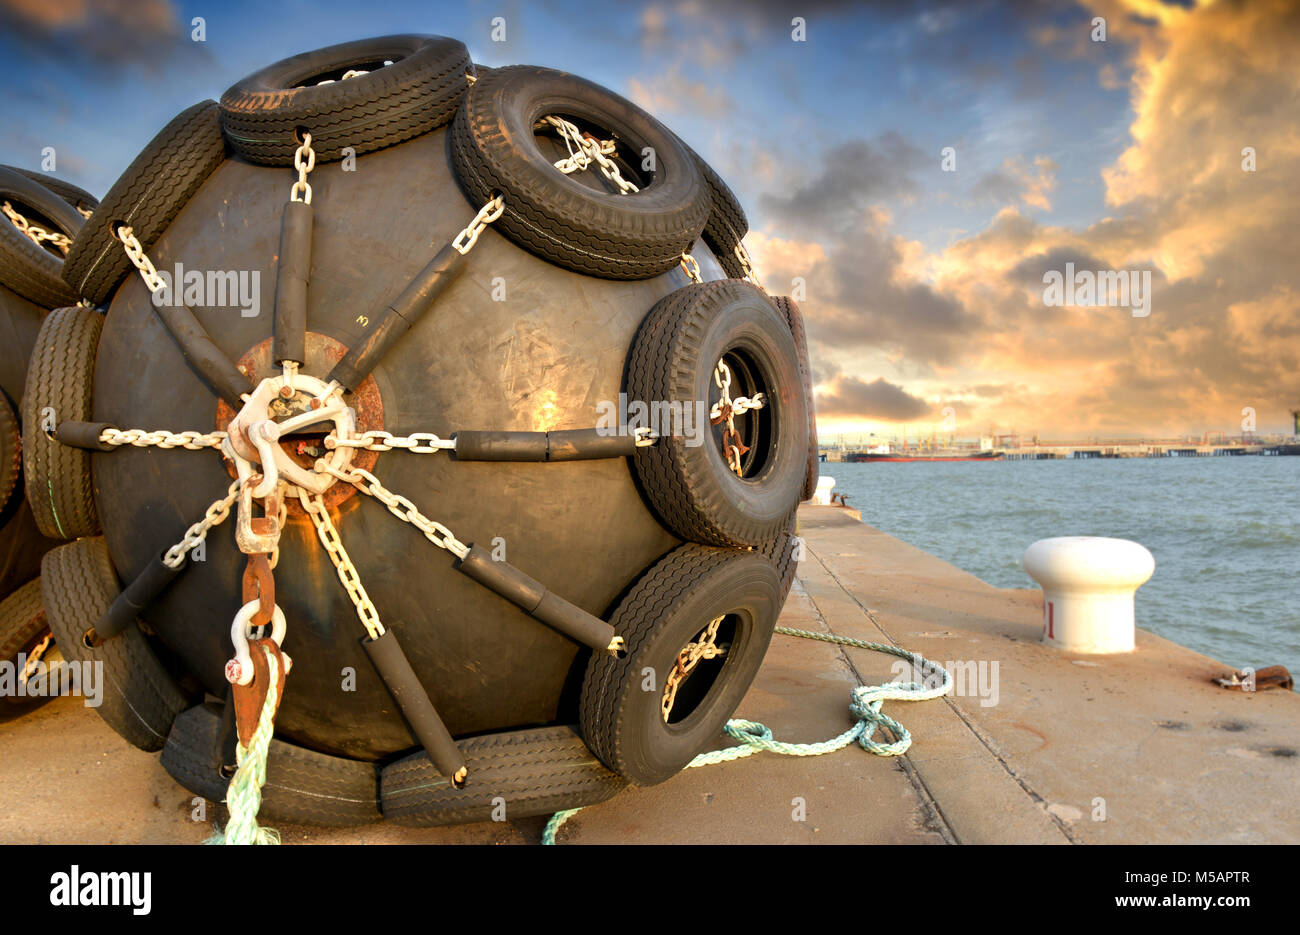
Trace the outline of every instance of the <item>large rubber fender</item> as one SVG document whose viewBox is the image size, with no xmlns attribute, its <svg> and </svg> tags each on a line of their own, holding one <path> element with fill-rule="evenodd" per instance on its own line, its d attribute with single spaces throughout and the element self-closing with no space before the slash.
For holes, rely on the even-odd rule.
<svg viewBox="0 0 1300 935">
<path fill-rule="evenodd" d="M 519 248 L 489 226 L 448 290 L 382 361 L 372 375 L 383 410 L 383 428 L 398 435 L 427 430 L 448 438 L 459 429 L 538 431 L 591 428 L 601 401 L 618 402 L 627 348 L 640 320 L 658 300 L 690 282 L 680 268 L 640 281 L 597 280 L 559 268 Z M 391 623 L 420 679 L 436 693 L 439 711 L 454 737 L 576 720 L 576 687 L 589 652 L 464 575 L 413 526 L 400 522 L 381 503 L 358 494 L 332 507 L 334 521 L 383 620 Z M 467 542 L 500 543 L 508 562 L 588 613 L 602 617 L 640 571 L 680 543 L 645 508 L 625 458 L 555 463 L 456 462 L 445 455 L 378 454 L 374 474 Z M 359 157 L 355 173 L 319 163 L 312 174 L 314 218 L 306 372 L 326 373 L 344 349 L 365 338 L 368 324 L 472 217 L 448 163 L 446 129 Z M 277 599 L 290 623 L 284 649 L 296 660 L 276 722 L 283 738 L 328 753 L 374 760 L 410 750 L 417 744 L 358 642 L 365 633 L 306 516 L 291 507 L 276 569 Z M 284 171 L 231 160 L 220 165 L 149 251 L 160 268 L 242 270 L 257 277 L 256 308 L 216 307 L 194 309 L 215 342 L 234 361 L 260 346 L 269 361 L 276 250 L 288 187 Z M 224 493 L 232 479 L 217 453 L 128 447 L 91 456 L 104 535 L 121 578 L 131 580 Z M 218 401 L 184 362 L 159 320 L 144 284 L 136 276 L 117 291 L 108 310 L 96 368 L 93 419 L 129 428 L 213 429 Z M 142 616 L 213 694 L 225 693 L 223 671 L 244 563 L 227 524 L 208 535 L 205 562 L 194 562 Z M 356 675 L 354 692 L 341 689 L 349 671 Z M 699 241 L 692 251 L 715 263 Z"/>
</svg>

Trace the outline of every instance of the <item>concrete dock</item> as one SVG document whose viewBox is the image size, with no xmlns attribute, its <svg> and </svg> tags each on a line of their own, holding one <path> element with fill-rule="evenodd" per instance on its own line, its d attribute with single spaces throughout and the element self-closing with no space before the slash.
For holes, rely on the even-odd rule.
<svg viewBox="0 0 1300 935">
<path fill-rule="evenodd" d="M 1300 833 L 1300 696 L 1290 691 L 1230 692 L 1210 682 L 1231 667 L 1139 629 L 1137 652 L 1121 656 L 1076 656 L 1042 646 L 1040 597 L 1037 591 L 1002 590 L 867 525 L 843 508 L 803 506 L 799 520 L 807 550 L 780 624 L 898 645 L 959 671 L 957 693 L 925 702 L 886 702 L 884 711 L 909 728 L 915 743 L 902 758 L 875 757 L 855 745 L 827 756 L 798 758 L 762 753 L 734 762 L 686 771 L 658 787 L 628 790 L 575 816 L 559 834 L 560 843 L 1295 843 Z M 76 698 L 62 698 L 0 728 L 0 843 L 198 843 L 209 834 L 217 806 L 196 822 L 192 796 L 173 782 L 153 755 L 129 747 Z M 766 724 L 780 741 L 807 742 L 829 739 L 851 726 L 850 691 L 856 684 L 885 682 L 898 674 L 893 657 L 777 634 L 755 684 L 736 714 Z M 408 829 L 385 823 L 343 830 L 280 826 L 285 843 L 537 843 L 545 818 L 437 829 Z"/>
</svg>

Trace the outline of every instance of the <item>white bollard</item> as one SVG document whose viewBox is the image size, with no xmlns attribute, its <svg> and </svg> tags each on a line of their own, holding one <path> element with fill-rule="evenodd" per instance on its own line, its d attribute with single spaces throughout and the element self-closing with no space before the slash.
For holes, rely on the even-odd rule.
<svg viewBox="0 0 1300 935">
<path fill-rule="evenodd" d="M 1130 652 L 1135 648 L 1134 598 L 1136 589 L 1150 578 L 1154 570 L 1154 557 L 1144 546 L 1128 540 L 1100 537 L 1073 536 L 1046 539 L 1035 542 L 1024 553 L 1022 563 L 1027 573 L 1041 585 L 1044 597 L 1043 643 L 1073 652 L 1098 654 Z"/>
<path fill-rule="evenodd" d="M 835 482 L 835 478 L 825 475 L 820 475 L 812 498 L 811 503 L 815 505 L 831 505 L 831 493 Z"/>
</svg>

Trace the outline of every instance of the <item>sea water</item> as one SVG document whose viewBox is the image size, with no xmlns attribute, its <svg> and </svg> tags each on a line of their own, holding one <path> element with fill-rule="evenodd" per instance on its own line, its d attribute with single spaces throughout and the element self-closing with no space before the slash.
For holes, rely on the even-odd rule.
<svg viewBox="0 0 1300 935">
<path fill-rule="evenodd" d="M 821 473 L 835 478 L 835 491 L 849 494 L 849 506 L 859 509 L 865 522 L 929 552 L 1001 588 L 1036 588 L 1019 563 L 1026 548 L 1038 539 L 1070 535 L 1106 536 L 1133 540 L 1147 547 L 1155 557 L 1155 575 L 1136 592 L 1137 625 L 1235 667 L 1282 664 L 1300 678 L 1300 457 L 1222 456 L 1191 458 L 1073 459 L 1046 461 L 871 463 L 823 463 Z"/>
</svg>

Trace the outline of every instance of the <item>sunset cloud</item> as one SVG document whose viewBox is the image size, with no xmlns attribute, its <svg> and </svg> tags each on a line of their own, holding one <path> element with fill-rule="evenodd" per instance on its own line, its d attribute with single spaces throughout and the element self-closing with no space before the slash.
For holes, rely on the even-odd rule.
<svg viewBox="0 0 1300 935">
<path fill-rule="evenodd" d="M 989 425 L 1060 433 L 1176 433 L 1198 424 L 1236 431 L 1242 407 L 1256 408 L 1262 425 L 1281 426 L 1300 399 L 1300 288 L 1296 283 L 1295 233 L 1300 227 L 1300 201 L 1293 193 L 1299 173 L 1300 7 L 1283 1 L 1181 8 L 1100 0 L 1092 11 L 1107 18 L 1112 42 L 1106 53 L 1127 58 L 1098 65 L 1101 84 L 1132 74 L 1130 139 L 1113 163 L 1100 167 L 1106 213 L 1082 224 L 1059 224 L 1025 214 L 1026 208 L 1049 215 L 1061 187 L 1059 159 L 1040 153 L 1010 155 L 976 187 L 999 207 L 984 228 L 927 251 L 895 233 L 896 221 L 880 207 L 890 195 L 922 193 L 906 144 L 888 134 L 829 150 L 824 168 L 808 185 L 769 195 L 762 203 L 776 223 L 766 233 L 796 231 L 806 238 L 798 250 L 769 235 L 758 240 L 771 279 L 808 278 L 805 310 L 815 353 L 830 357 L 838 374 L 817 398 L 826 413 L 873 428 L 881 422 L 913 420 L 955 399 L 964 422 L 958 434 L 977 435 Z M 1154 295 L 1149 319 L 1119 308 L 1048 308 L 1043 301 L 1043 275 L 1070 262 L 1079 270 L 1150 270 Z M 950 396 L 954 385 L 1012 388 L 996 393 Z M 831 183 L 839 166 L 860 167 L 860 177 Z M 1099 60 L 1097 52 L 1071 37 L 1077 57 Z M 909 406 L 879 406 L 885 393 L 914 402 Z"/>
</svg>

